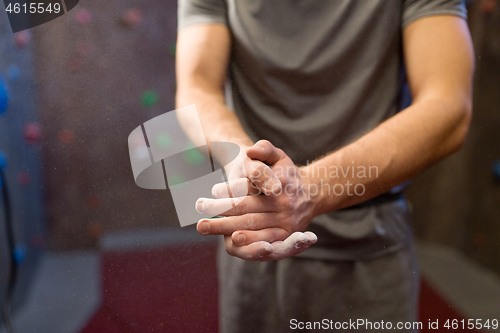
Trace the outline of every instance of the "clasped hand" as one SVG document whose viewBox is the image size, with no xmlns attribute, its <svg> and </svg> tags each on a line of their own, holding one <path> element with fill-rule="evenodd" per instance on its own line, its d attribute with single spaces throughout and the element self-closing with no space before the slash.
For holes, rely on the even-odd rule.
<svg viewBox="0 0 500 333">
<path fill-rule="evenodd" d="M 224 235 L 227 254 L 251 261 L 260 261 L 277 260 L 296 255 L 303 252 L 318 240 L 313 232 L 304 232 L 314 216 L 314 201 L 308 190 L 308 180 L 281 149 L 275 147 L 268 141 L 262 140 L 250 147 L 241 147 L 243 165 L 226 168 L 228 183 L 216 184 L 211 191 L 214 198 L 200 198 L 196 203 L 196 210 L 202 214 L 222 216 L 219 218 L 203 219 L 198 222 L 197 229 L 201 235 Z M 220 215 L 222 207 L 233 207 Z"/>
</svg>

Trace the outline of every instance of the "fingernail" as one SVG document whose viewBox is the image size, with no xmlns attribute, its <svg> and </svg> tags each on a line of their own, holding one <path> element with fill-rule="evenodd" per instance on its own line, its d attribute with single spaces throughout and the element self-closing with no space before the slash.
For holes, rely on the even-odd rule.
<svg viewBox="0 0 500 333">
<path fill-rule="evenodd" d="M 244 244 L 246 240 L 246 236 L 243 234 L 239 234 L 237 237 L 237 245 L 242 245 Z"/>
<path fill-rule="evenodd" d="M 208 234 L 210 231 L 210 225 L 208 221 L 207 220 L 203 220 L 198 223 L 198 229 L 199 233 L 200 233 L 204 235 Z"/>
<path fill-rule="evenodd" d="M 203 212 L 203 201 L 202 199 L 198 199 L 196 203 L 196 209 L 198 213 L 202 214 Z"/>
<path fill-rule="evenodd" d="M 260 251 L 259 254 L 260 257 L 265 257 L 271 254 L 273 252 L 267 249 L 264 249 Z"/>
</svg>

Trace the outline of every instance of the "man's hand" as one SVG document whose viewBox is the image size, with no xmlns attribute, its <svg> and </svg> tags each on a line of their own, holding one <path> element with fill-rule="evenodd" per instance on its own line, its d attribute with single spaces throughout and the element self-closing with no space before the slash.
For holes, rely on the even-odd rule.
<svg viewBox="0 0 500 333">
<path fill-rule="evenodd" d="M 204 235 L 225 235 L 226 250 L 230 254 L 248 260 L 278 260 L 301 253 L 317 241 L 317 237 L 311 232 L 302 233 L 310 223 L 314 215 L 314 202 L 309 194 L 306 179 L 301 176 L 300 171 L 282 150 L 275 148 L 269 141 L 261 141 L 245 150 L 247 157 L 253 161 L 260 161 L 270 166 L 273 173 L 281 182 L 281 186 L 275 186 L 272 192 L 261 196 L 254 180 L 259 180 L 262 184 L 266 183 L 269 171 L 258 164 L 254 164 L 254 168 L 246 168 L 246 177 L 230 179 L 229 184 L 216 184 L 213 189 L 213 194 L 216 199 L 200 198 L 195 205 L 199 213 L 217 215 L 223 207 L 232 204 L 233 208 L 222 214 L 223 218 L 199 220 L 198 231 Z M 227 186 L 234 193 L 250 193 L 242 200 L 228 197 Z M 239 201 L 236 206 L 234 200 Z"/>
<path fill-rule="evenodd" d="M 250 158 L 248 154 L 252 156 L 256 155 L 254 151 L 262 149 L 258 146 L 239 145 L 240 149 L 239 157 L 224 165 L 224 170 L 226 174 L 229 184 L 216 187 L 216 190 L 220 197 L 224 193 L 226 198 L 228 193 L 233 197 L 240 197 L 249 194 L 264 194 L 269 195 L 273 193 L 279 193 L 281 190 L 281 182 L 269 166 L 263 161 L 259 159 Z M 227 157 L 217 155 L 224 155 L 224 151 L 220 152 L 211 155 L 217 160 L 227 160 Z M 250 182 L 252 186 L 246 186 Z M 216 194 L 213 196 L 217 198 Z"/>
</svg>

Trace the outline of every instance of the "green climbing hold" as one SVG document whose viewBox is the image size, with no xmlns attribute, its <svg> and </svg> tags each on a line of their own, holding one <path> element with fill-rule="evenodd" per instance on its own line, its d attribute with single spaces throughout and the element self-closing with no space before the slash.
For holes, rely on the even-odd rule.
<svg viewBox="0 0 500 333">
<path fill-rule="evenodd" d="M 188 165 L 199 165 L 204 162 L 205 158 L 202 153 L 201 154 L 197 148 L 192 148 L 191 144 L 186 151 L 184 153 L 184 159 Z"/>
<path fill-rule="evenodd" d="M 176 56 L 176 43 L 171 43 L 169 47 L 169 54 L 174 57 Z"/>
<path fill-rule="evenodd" d="M 167 176 L 168 185 L 169 187 L 173 186 L 180 185 L 186 182 L 185 178 L 183 175 L 179 174 L 175 174 L 171 176 Z"/>
<path fill-rule="evenodd" d="M 168 149 L 170 146 L 172 141 L 169 135 L 165 133 L 162 133 L 157 136 L 157 146 L 162 149 Z"/>
<path fill-rule="evenodd" d="M 144 92 L 141 97 L 141 102 L 144 107 L 151 107 L 157 104 L 159 98 L 158 93 L 152 90 L 151 90 Z"/>
</svg>

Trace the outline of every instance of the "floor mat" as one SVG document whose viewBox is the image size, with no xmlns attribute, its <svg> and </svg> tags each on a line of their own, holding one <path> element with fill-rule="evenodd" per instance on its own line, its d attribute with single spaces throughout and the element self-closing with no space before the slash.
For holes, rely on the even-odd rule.
<svg viewBox="0 0 500 333">
<path fill-rule="evenodd" d="M 102 257 L 103 291 L 103 304 L 81 333 L 142 333 L 146 332 L 185 333 L 209 333 L 218 331 L 218 324 L 216 259 L 216 244 L 201 243 L 137 251 L 103 253 Z M 423 325 L 422 332 L 450 332 L 443 326 L 446 321 L 455 319 L 459 321 L 464 318 L 423 278 L 421 284 L 420 313 L 420 321 Z M 439 321 L 439 329 L 429 329 L 429 322 Z M 457 332 L 466 331 L 462 329 L 451 330 Z"/>
<path fill-rule="evenodd" d="M 170 332 L 195 333 L 204 332 L 209 333 L 218 331 L 218 316 L 217 299 L 218 291 L 216 269 L 216 244 L 203 244 L 129 252 L 104 253 L 102 258 L 103 290 L 103 302 L 101 308 L 83 330 L 82 333 L 119 333 Z"/>
</svg>

